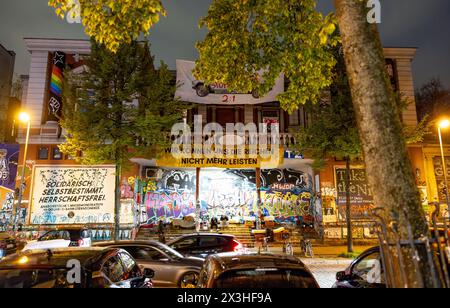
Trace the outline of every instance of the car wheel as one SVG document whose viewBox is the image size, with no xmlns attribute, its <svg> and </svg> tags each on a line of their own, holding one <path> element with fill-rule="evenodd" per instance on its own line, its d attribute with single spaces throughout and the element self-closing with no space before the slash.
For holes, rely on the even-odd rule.
<svg viewBox="0 0 450 308">
<path fill-rule="evenodd" d="M 196 272 L 188 272 L 183 275 L 179 283 L 179 288 L 196 288 L 199 278 L 199 274 Z"/>
<path fill-rule="evenodd" d="M 203 84 L 200 84 L 196 86 L 196 92 L 199 97 L 207 97 L 210 92 L 210 91 L 209 87 L 208 87 Z"/>
</svg>

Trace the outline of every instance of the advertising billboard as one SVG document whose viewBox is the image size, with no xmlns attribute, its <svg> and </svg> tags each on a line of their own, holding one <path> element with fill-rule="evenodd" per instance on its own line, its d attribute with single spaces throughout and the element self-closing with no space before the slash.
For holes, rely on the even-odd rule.
<svg viewBox="0 0 450 308">
<path fill-rule="evenodd" d="M 115 166 L 42 166 L 36 165 L 33 170 L 31 201 L 29 217 L 29 224 L 34 225 L 89 224 L 114 224 L 115 196 L 115 174 L 116 170 Z"/>
</svg>

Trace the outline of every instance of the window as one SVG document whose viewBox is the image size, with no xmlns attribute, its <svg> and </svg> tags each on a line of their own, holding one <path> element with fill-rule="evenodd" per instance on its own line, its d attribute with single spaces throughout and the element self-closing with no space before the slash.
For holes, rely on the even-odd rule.
<svg viewBox="0 0 450 308">
<path fill-rule="evenodd" d="M 353 275 L 354 275 L 360 279 L 372 284 L 372 283 L 376 283 L 380 284 L 384 283 L 384 278 L 383 271 L 381 263 L 381 257 L 379 252 L 376 252 L 369 255 L 360 260 L 354 267 L 352 271 Z"/>
<path fill-rule="evenodd" d="M 302 270 L 288 269 L 279 269 L 275 268 L 273 269 L 257 269 L 235 270 L 228 271 L 219 276 L 214 283 L 214 288 L 264 288 L 268 289 L 277 288 L 319 288 L 314 278 L 308 273 Z"/>
<path fill-rule="evenodd" d="M 263 110 L 262 113 L 262 124 L 266 124 L 267 126 L 267 132 L 271 133 L 271 125 L 275 125 L 280 124 L 280 119 L 279 112 L 276 110 Z"/>
<path fill-rule="evenodd" d="M 192 237 L 184 239 L 179 242 L 174 244 L 173 247 L 175 250 L 180 249 L 194 247 L 196 246 L 196 242 L 197 242 L 196 238 Z"/>
<path fill-rule="evenodd" d="M 161 252 L 151 247 L 124 247 L 134 258 L 138 260 L 142 260 L 157 261 L 167 259 L 167 256 L 165 255 Z"/>
<path fill-rule="evenodd" d="M 220 237 L 218 238 L 217 239 L 219 245 L 224 245 L 228 244 L 229 240 L 229 238 Z"/>
<path fill-rule="evenodd" d="M 235 115 L 235 109 L 233 108 L 217 108 L 216 111 L 216 122 L 221 125 L 225 128 L 227 123 L 233 123 L 233 125 L 236 121 Z"/>
<path fill-rule="evenodd" d="M 56 148 L 53 148 L 52 155 L 52 159 L 55 160 L 61 160 L 63 156 L 61 152 L 58 147 L 54 147 Z"/>
<path fill-rule="evenodd" d="M 49 152 L 49 148 L 47 147 L 40 147 L 38 151 L 38 160 L 48 160 Z"/>
<path fill-rule="evenodd" d="M 122 281 L 124 274 L 125 274 L 124 269 L 121 262 L 118 258 L 114 256 L 107 260 L 104 264 L 103 268 L 103 272 L 110 281 L 114 283 L 118 283 L 118 282 Z"/>
<path fill-rule="evenodd" d="M 63 239 L 66 240 L 70 240 L 70 235 L 68 231 L 50 231 L 42 236 L 39 240 L 40 241 L 46 241 Z"/>
<path fill-rule="evenodd" d="M 69 275 L 68 270 L 64 269 L 13 269 L 9 270 L 5 269 L 0 271 L 0 288 L 50 288 L 77 288 L 82 285 L 67 282 L 67 278 Z"/>
<path fill-rule="evenodd" d="M 140 270 L 137 264 L 133 259 L 128 253 L 120 253 L 119 255 L 123 265 L 125 269 L 126 275 L 128 279 L 132 278 L 136 278 L 140 276 Z"/>
<path fill-rule="evenodd" d="M 217 238 L 212 236 L 210 237 L 201 237 L 200 240 L 200 245 L 201 247 L 216 246 L 218 243 Z"/>
<path fill-rule="evenodd" d="M 299 126 L 300 124 L 299 110 L 296 110 L 292 112 L 293 113 L 289 115 L 289 125 L 292 126 Z"/>
</svg>

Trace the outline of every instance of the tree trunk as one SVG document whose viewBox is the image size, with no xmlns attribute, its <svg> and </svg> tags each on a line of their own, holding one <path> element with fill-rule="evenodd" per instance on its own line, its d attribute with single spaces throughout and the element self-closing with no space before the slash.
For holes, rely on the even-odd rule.
<svg viewBox="0 0 450 308">
<path fill-rule="evenodd" d="M 352 223 L 350 195 L 350 176 L 351 172 L 350 157 L 346 157 L 346 176 L 345 180 L 346 190 L 346 210 L 347 232 L 347 237 L 348 253 L 353 253 L 353 240 Z"/>
<path fill-rule="evenodd" d="M 385 67 L 385 62 L 381 43 L 376 25 L 367 23 L 367 14 L 366 1 L 344 0 L 335 0 L 336 11 L 342 37 L 345 58 L 360 135 L 363 147 L 369 183 L 373 191 L 375 206 L 384 208 L 384 219 L 389 222 L 397 221 L 399 239 L 408 240 L 410 232 L 415 239 L 429 233 L 418 190 L 415 184 L 412 165 L 409 159 L 393 91 L 390 84 Z M 394 260 L 396 272 L 401 272 L 403 268 L 406 275 L 403 282 L 398 281 L 394 287 L 413 287 L 432 286 L 430 279 L 431 269 L 427 262 L 427 256 L 421 249 L 419 252 L 421 260 L 419 265 L 414 258 L 414 251 L 403 246 L 400 254 L 390 253 Z"/>
<path fill-rule="evenodd" d="M 121 167 L 118 165 L 116 165 L 115 186 L 116 184 L 115 191 L 115 210 L 114 231 L 114 237 L 111 237 L 117 241 L 121 239 L 119 238 L 120 232 L 120 223 L 121 193 Z"/>
</svg>

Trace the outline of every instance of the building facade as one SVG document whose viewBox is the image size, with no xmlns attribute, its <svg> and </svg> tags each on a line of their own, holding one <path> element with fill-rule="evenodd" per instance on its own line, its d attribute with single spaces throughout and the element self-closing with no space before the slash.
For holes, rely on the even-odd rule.
<svg viewBox="0 0 450 308">
<path fill-rule="evenodd" d="M 7 50 L 4 46 L 0 44 L 0 142 L 8 141 L 7 138 L 10 133 L 7 128 L 11 91 L 13 80 L 15 60 L 15 54 L 13 51 Z"/>
<path fill-rule="evenodd" d="M 224 126 L 228 123 L 258 123 L 279 125 L 279 143 L 281 147 L 280 157 L 275 164 L 266 167 L 258 161 L 243 161 L 227 167 L 218 162 L 192 161 L 184 165 L 153 158 L 134 158 L 133 169 L 123 176 L 121 188 L 123 198 L 134 202 L 133 210 L 137 214 L 139 222 L 177 219 L 200 212 L 203 217 L 226 215 L 235 222 L 241 222 L 261 214 L 275 221 L 300 225 L 307 233 L 325 228 L 325 236 L 339 238 L 345 237 L 343 204 L 345 204 L 343 177 L 345 163 L 334 158 L 329 158 L 326 168 L 318 173 L 311 168 L 311 160 L 291 151 L 295 140 L 293 132 L 309 123 L 308 115 L 302 107 L 290 114 L 283 111 L 276 99 L 261 98 L 246 94 L 241 96 L 226 92 L 221 85 L 216 85 L 215 93 L 196 93 L 193 109 L 187 111 L 186 123 L 193 124 L 195 116 L 202 116 L 202 124 L 217 123 Z M 61 95 L 61 73 L 63 69 L 84 70 L 83 57 L 90 53 L 90 41 L 43 39 L 24 39 L 31 56 L 30 77 L 24 89 L 23 108 L 31 114 L 31 136 L 25 171 L 27 182 L 23 206 L 26 210 L 30 196 L 32 167 L 38 165 L 75 165 L 75 160 L 59 151 L 58 145 L 64 142 L 63 131 L 56 118 L 63 109 Z M 411 66 L 416 50 L 412 48 L 385 48 L 387 68 L 394 88 L 413 101 L 403 113 L 402 120 L 406 125 L 413 126 L 418 125 L 414 101 L 414 90 Z M 370 237 L 366 224 L 373 202 L 370 188 L 367 183 L 363 162 L 352 165 L 352 211 L 357 229 L 361 223 L 361 232 L 357 232 L 357 236 Z M 418 187 L 423 191 L 425 205 L 437 194 L 439 184 L 433 186 L 436 180 L 430 173 L 435 153 L 432 146 L 427 146 L 425 152 L 423 143 L 409 146 L 410 157 L 416 171 Z M 21 144 L 20 166 L 23 161 L 24 132 L 23 127 L 17 141 Z M 187 89 L 195 92 L 198 81 L 192 80 Z M 220 100 L 210 100 L 211 96 Z M 248 139 L 242 141 L 247 145 Z M 279 86 L 284 87 L 284 81 Z"/>
</svg>

